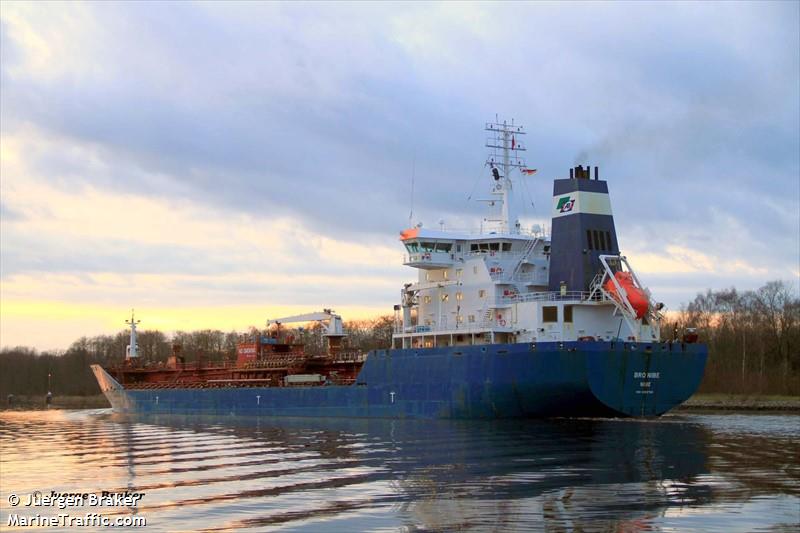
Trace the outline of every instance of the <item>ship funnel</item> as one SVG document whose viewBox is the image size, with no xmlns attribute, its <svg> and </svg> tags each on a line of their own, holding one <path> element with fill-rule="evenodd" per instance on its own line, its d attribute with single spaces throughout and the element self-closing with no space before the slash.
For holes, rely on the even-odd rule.
<svg viewBox="0 0 800 533">
<path fill-rule="evenodd" d="M 599 255 L 619 255 L 619 250 L 607 184 L 607 182 L 599 179 L 599 168 L 595 166 L 595 179 L 591 180 L 591 166 L 578 165 L 570 170 L 571 179 L 558 179 L 554 181 L 552 212 L 551 251 L 549 273 L 549 291 L 561 291 L 563 281 L 568 291 L 589 291 L 592 280 L 602 267 Z"/>
</svg>

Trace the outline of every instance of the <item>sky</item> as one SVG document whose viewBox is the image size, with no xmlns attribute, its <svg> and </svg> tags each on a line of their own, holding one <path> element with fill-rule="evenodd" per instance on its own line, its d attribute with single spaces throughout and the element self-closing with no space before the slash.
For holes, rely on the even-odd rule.
<svg viewBox="0 0 800 533">
<path fill-rule="evenodd" d="M 170 331 L 206 328 L 242 330 L 282 315 L 333 308 L 349 320 L 389 314 L 403 284 L 416 278 L 416 271 L 403 266 L 398 233 L 411 222 L 433 227 L 476 227 L 484 212 L 469 196 L 487 182 L 484 123 L 498 116 L 526 126 L 527 164 L 539 172 L 525 181 L 523 224 L 548 224 L 552 179 L 565 177 L 573 164 L 598 165 L 609 185 L 620 247 L 652 294 L 674 311 L 705 289 L 754 289 L 776 278 L 798 285 L 800 274 L 800 2 L 529 3 L 306 3 L 2 2 L 0 16 L 0 345 L 62 350 L 78 337 L 118 332 L 133 307 L 145 328 Z"/>
</svg>

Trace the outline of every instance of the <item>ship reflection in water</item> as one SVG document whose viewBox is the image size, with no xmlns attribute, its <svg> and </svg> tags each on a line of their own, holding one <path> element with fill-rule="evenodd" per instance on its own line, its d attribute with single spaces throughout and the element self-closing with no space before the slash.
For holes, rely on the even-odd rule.
<svg viewBox="0 0 800 533">
<path fill-rule="evenodd" d="M 134 512 L 147 519 L 147 530 L 260 530 L 276 528 L 310 531 L 490 531 L 739 531 L 795 529 L 800 521 L 800 471 L 797 466 L 799 417 L 790 415 L 673 415 L 653 420 L 604 420 L 594 419 L 502 422 L 404 421 L 364 420 L 360 421 L 155 417 L 124 417 L 103 411 L 0 413 L 0 465 L 3 527 L 7 526 L 10 493 L 25 494 L 35 491 L 138 491 L 146 494 Z M 102 514 L 129 513 L 129 509 L 104 508 Z M 15 508 L 21 514 L 47 511 Z M 98 509 L 71 509 L 82 513 Z"/>
</svg>

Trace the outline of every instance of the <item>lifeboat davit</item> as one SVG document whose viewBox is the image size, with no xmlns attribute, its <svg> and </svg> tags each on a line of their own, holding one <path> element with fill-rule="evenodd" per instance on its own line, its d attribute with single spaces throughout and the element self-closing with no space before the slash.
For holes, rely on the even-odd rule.
<svg viewBox="0 0 800 533">
<path fill-rule="evenodd" d="M 627 300 L 635 311 L 637 319 L 641 319 L 647 312 L 649 305 L 649 299 L 642 289 L 635 285 L 630 272 L 617 271 L 615 275 L 616 282 L 625 290 L 627 296 Z M 622 297 L 618 292 L 617 288 L 612 279 L 608 279 L 604 285 L 605 290 L 611 294 L 616 299 L 621 301 Z"/>
</svg>

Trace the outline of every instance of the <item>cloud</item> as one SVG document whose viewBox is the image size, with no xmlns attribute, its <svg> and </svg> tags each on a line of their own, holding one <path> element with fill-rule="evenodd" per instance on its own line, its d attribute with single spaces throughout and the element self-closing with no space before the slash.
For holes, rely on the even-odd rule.
<svg viewBox="0 0 800 533">
<path fill-rule="evenodd" d="M 118 298 L 144 297 L 148 291 L 179 299 L 207 292 L 214 303 L 241 302 L 247 293 L 288 303 L 299 294 L 311 304 L 314 293 L 366 305 L 370 296 L 388 306 L 402 282 L 416 274 L 402 271 L 396 232 L 409 221 L 411 172 L 415 169 L 414 219 L 434 228 L 442 218 L 449 227 L 478 225 L 482 207 L 465 200 L 484 171 L 484 122 L 499 114 L 527 125 L 528 162 L 540 172 L 526 182 L 534 203 L 523 211 L 525 223 L 547 223 L 551 178 L 564 177 L 573 162 L 597 164 L 609 182 L 620 242 L 634 264 L 677 304 L 707 286 L 756 285 L 773 277 L 796 277 L 800 247 L 800 67 L 797 3 L 569 4 L 531 3 L 347 4 L 230 3 L 90 4 L 8 3 L 0 15 L 0 85 L 2 286 L 22 301 L 38 282 L 78 306 L 81 292 L 102 300 L 102 287 L 124 290 L 113 275 L 134 276 L 143 292 L 116 293 Z"/>
</svg>

